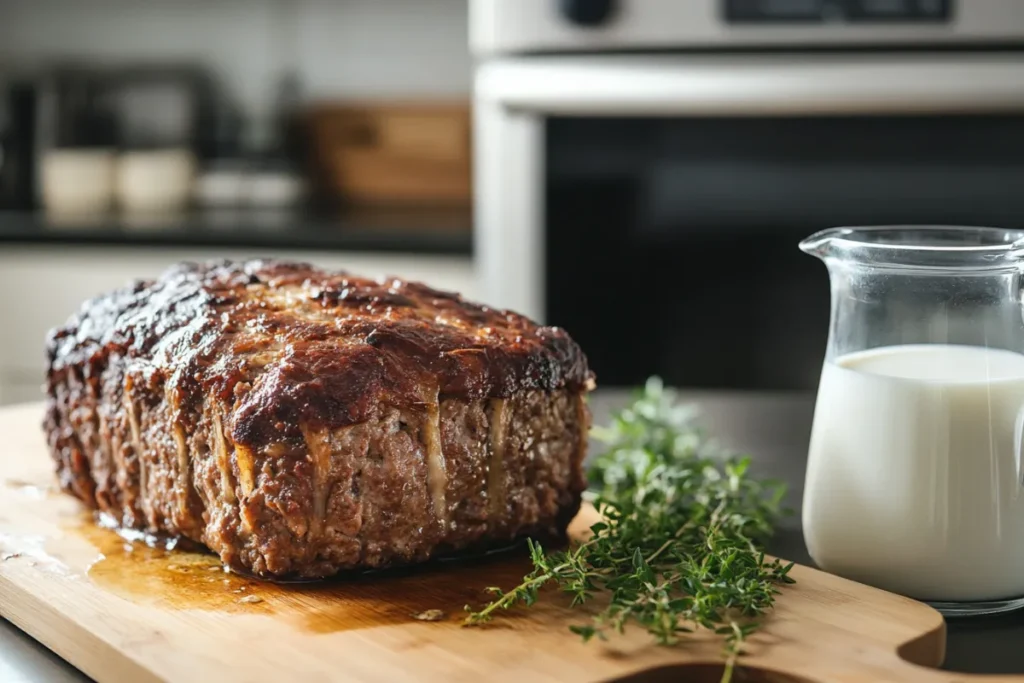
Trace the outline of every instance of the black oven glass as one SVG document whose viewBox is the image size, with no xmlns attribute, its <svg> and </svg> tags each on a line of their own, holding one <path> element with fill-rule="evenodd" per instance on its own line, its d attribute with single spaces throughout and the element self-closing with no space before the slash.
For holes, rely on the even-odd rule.
<svg viewBox="0 0 1024 683">
<path fill-rule="evenodd" d="M 546 121 L 545 270 L 546 322 L 567 328 L 585 349 L 601 386 L 632 386 L 657 373 L 673 385 L 707 389 L 814 390 L 825 347 L 829 301 L 827 274 L 821 262 L 798 251 L 797 242 L 815 230 L 842 225 L 899 224 L 966 224 L 1024 228 L 1024 116 L 950 116 L 926 117 L 719 118 L 550 118 Z"/>
</svg>

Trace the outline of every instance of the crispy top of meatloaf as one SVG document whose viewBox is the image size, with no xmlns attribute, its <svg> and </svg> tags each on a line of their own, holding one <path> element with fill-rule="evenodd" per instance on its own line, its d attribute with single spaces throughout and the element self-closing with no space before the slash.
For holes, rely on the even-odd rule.
<svg viewBox="0 0 1024 683">
<path fill-rule="evenodd" d="M 51 332 L 47 347 L 53 379 L 63 367 L 80 366 L 86 377 L 98 376 L 114 356 L 126 361 L 133 378 L 163 389 L 182 414 L 201 412 L 201 403 L 212 395 L 235 405 L 232 437 L 236 443 L 257 446 L 299 436 L 299 424 L 335 428 L 372 419 L 383 405 L 402 407 L 436 403 L 439 398 L 504 398 L 522 390 L 582 390 L 593 381 L 581 349 L 561 328 L 539 326 L 522 315 L 466 301 L 460 295 L 399 279 L 371 280 L 295 262 L 251 260 L 180 264 L 164 272 L 157 280 L 145 280 L 85 303 L 66 325 Z"/>
</svg>

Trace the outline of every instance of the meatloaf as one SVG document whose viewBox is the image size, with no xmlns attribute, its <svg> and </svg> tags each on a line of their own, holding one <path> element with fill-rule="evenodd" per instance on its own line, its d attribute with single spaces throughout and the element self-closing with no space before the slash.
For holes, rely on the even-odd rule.
<svg viewBox="0 0 1024 683">
<path fill-rule="evenodd" d="M 48 404 L 44 428 L 62 487 L 121 526 L 203 543 L 233 569 L 269 578 L 324 577 L 340 571 L 417 563 L 439 555 L 503 544 L 522 536 L 560 534 L 577 510 L 585 482 L 582 469 L 589 418 L 584 396 L 594 383 L 583 352 L 563 329 L 538 325 L 521 315 L 465 301 L 461 296 L 402 279 L 367 279 L 293 262 L 255 260 L 176 265 L 155 280 L 141 281 L 90 301 L 48 338 Z"/>
</svg>

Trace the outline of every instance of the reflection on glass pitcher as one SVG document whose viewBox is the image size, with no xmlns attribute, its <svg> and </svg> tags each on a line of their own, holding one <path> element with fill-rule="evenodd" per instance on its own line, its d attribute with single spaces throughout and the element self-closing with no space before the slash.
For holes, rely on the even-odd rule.
<svg viewBox="0 0 1024 683">
<path fill-rule="evenodd" d="M 831 279 L 832 305 L 828 346 L 820 382 L 810 446 L 803 512 L 804 534 L 810 554 L 823 569 L 929 602 L 948 615 L 1000 612 L 1024 606 L 1024 500 L 1020 470 L 1020 415 L 1024 414 L 1024 328 L 1021 297 L 1023 232 L 971 227 L 878 227 L 827 230 L 807 238 L 800 247 L 825 261 Z"/>
</svg>

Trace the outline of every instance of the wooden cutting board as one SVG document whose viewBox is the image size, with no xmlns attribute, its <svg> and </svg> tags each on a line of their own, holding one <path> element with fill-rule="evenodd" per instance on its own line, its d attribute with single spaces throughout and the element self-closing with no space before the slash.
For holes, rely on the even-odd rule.
<svg viewBox="0 0 1024 683">
<path fill-rule="evenodd" d="M 486 627 L 461 628 L 464 604 L 481 604 L 486 586 L 513 587 L 529 566 L 521 551 L 460 563 L 449 562 L 411 571 L 312 584 L 273 585 L 223 572 L 211 556 L 150 548 L 95 526 L 76 500 L 56 491 L 40 427 L 42 408 L 37 404 L 0 410 L 0 593 L 0 613 L 90 676 L 103 683 L 130 681 L 304 682 L 499 681 L 527 682 L 717 680 L 721 673 L 721 640 L 707 633 L 675 648 L 657 647 L 638 629 L 604 643 L 584 644 L 566 628 L 582 616 L 554 593 L 532 608 L 513 611 Z M 923 604 L 800 566 L 791 572 L 798 584 L 784 588 L 764 630 L 753 639 L 742 662 L 749 680 L 794 681 L 965 681 L 968 677 L 927 669 L 942 661 L 946 633 L 940 615 Z M 442 611 L 441 621 L 419 621 L 429 609 Z M 587 521 L 578 519 L 573 530 L 586 529 Z"/>
</svg>

